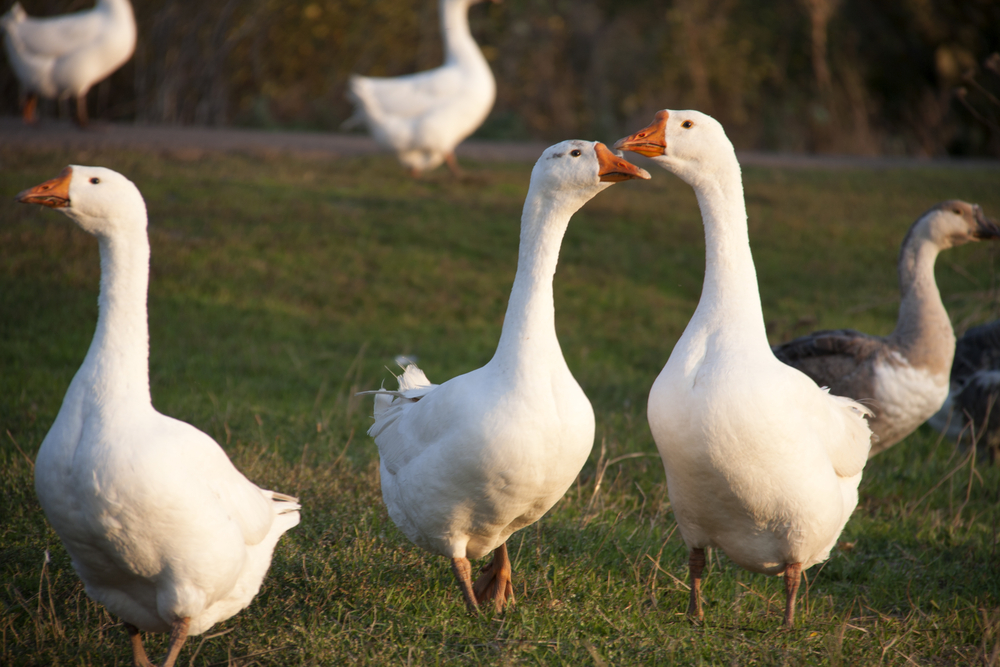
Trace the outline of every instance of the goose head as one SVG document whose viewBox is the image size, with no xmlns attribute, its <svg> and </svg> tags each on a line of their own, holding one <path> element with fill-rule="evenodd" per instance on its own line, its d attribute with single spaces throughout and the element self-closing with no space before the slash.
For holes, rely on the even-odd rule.
<svg viewBox="0 0 1000 667">
<path fill-rule="evenodd" d="M 705 175 L 727 169 L 738 168 L 733 147 L 720 123 L 706 114 L 692 110 L 677 111 L 661 110 L 656 114 L 652 123 L 641 130 L 616 142 L 614 148 L 638 153 L 652 159 L 660 165 L 692 186 Z"/>
<path fill-rule="evenodd" d="M 928 240 L 941 250 L 985 239 L 1000 238 L 1000 229 L 994 221 L 986 217 L 980 206 L 959 200 L 949 200 L 937 204 L 921 216 L 913 226 L 903 244 L 905 246 L 913 240 Z"/>
<path fill-rule="evenodd" d="M 650 179 L 647 171 L 614 154 L 603 143 L 580 140 L 567 140 L 547 148 L 536 162 L 531 175 L 531 189 L 541 189 L 579 201 L 579 206 L 613 183 L 631 179 Z"/>
<path fill-rule="evenodd" d="M 72 219 L 84 230 L 97 236 L 111 236 L 120 231 L 146 230 L 146 211 L 143 199 L 137 187 L 124 176 L 107 168 L 72 165 L 67 167 L 55 178 L 23 191 L 17 195 L 16 200 L 21 203 L 34 203 L 58 210 Z"/>
</svg>

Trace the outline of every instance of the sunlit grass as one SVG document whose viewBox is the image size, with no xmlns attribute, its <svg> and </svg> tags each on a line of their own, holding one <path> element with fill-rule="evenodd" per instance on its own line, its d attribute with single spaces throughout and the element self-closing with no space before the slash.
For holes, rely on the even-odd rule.
<svg viewBox="0 0 1000 667">
<path fill-rule="evenodd" d="M 1000 471 L 957 450 L 925 427 L 867 466 L 859 506 L 829 563 L 810 569 L 795 630 L 782 630 L 782 581 L 747 573 L 713 553 L 705 583 L 706 623 L 695 628 L 682 616 L 687 602 L 685 549 L 675 529 L 661 466 L 645 420 L 645 396 L 698 300 L 704 261 L 702 230 L 690 188 L 656 169 L 653 183 L 622 183 L 601 194 L 572 220 L 555 282 L 558 331 L 567 361 L 594 404 L 599 427 L 594 451 L 578 482 L 546 518 L 510 538 L 517 605 L 501 617 L 468 618 L 446 560 L 420 552 L 392 525 L 380 501 L 376 449 L 366 434 L 371 405 L 353 393 L 390 380 L 396 354 L 416 355 L 431 380 L 441 381 L 484 364 L 494 351 L 515 266 L 519 220 L 530 164 L 470 165 L 478 178 L 457 185 L 444 172 L 413 182 L 389 159 L 313 160 L 227 156 L 195 161 L 137 153 L 31 154 L 0 149 L 0 588 L 3 665 L 127 665 L 131 657 L 119 622 L 89 600 L 34 498 L 31 463 L 94 333 L 98 271 L 96 242 L 57 213 L 12 203 L 12 194 L 55 175 L 66 163 L 99 164 L 122 171 L 140 186 L 149 207 L 153 270 L 149 295 L 153 404 L 214 436 L 251 480 L 302 498 L 304 520 L 282 540 L 261 593 L 249 609 L 186 645 L 179 664 L 303 665 L 320 664 L 989 664 L 1000 652 L 1000 586 L 997 531 L 1000 515 Z M 890 332 L 895 320 L 895 261 L 899 240 L 914 218 L 939 200 L 957 197 L 979 202 L 992 215 L 1000 214 L 999 171 L 900 170 L 896 171 L 746 169 L 745 178 L 751 233 L 769 330 L 774 342 L 818 328 L 850 326 L 875 333 Z M 996 317 L 995 248 L 983 243 L 942 254 L 936 272 L 953 319 L 966 325 Z M 162 656 L 166 638 L 149 637 L 150 655 Z"/>
</svg>

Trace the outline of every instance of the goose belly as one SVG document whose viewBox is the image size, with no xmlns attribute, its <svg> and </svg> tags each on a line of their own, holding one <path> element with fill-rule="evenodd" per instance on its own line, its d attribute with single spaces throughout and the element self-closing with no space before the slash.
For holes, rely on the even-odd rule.
<svg viewBox="0 0 1000 667">
<path fill-rule="evenodd" d="M 783 402 L 780 387 L 756 385 L 751 377 L 728 374 L 725 386 L 707 381 L 693 384 L 668 372 L 669 364 L 650 392 L 648 411 L 650 426 L 665 468 L 669 497 L 681 533 L 689 548 L 719 547 L 742 568 L 768 574 L 779 574 L 787 563 L 800 562 L 806 566 L 824 560 L 853 508 L 841 482 L 821 446 L 802 431 L 800 422 L 775 406 L 794 406 L 796 402 Z"/>
<path fill-rule="evenodd" d="M 444 101 L 441 107 L 434 109 L 416 121 L 409 148 L 440 155 L 439 165 L 445 154 L 453 152 L 455 147 L 475 131 L 484 121 L 492 106 L 492 96 L 485 98 L 479 94 L 465 94 L 453 100 Z"/>
<path fill-rule="evenodd" d="M 531 419 L 508 408 L 483 418 L 476 429 L 449 438 L 425 449 L 420 455 L 392 474 L 382 464 L 381 477 L 383 496 L 391 519 L 416 545 L 443 556 L 478 558 L 484 556 L 504 542 L 513 532 L 538 520 L 564 495 L 579 473 L 591 451 L 594 434 L 593 413 L 588 401 L 574 409 L 575 418 L 568 420 L 533 414 Z"/>
</svg>

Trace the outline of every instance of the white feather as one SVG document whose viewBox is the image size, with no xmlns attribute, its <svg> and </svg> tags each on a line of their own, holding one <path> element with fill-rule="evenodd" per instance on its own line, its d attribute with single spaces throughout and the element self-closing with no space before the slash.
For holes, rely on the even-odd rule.
<svg viewBox="0 0 1000 667">
<path fill-rule="evenodd" d="M 495 81 L 489 66 L 471 35 L 467 17 L 468 7 L 478 0 L 441 0 L 439 6 L 446 53 L 445 63 L 440 68 L 405 76 L 386 78 L 375 78 L 355 75 L 350 78 L 349 97 L 356 106 L 355 115 L 344 124 L 349 127 L 363 121 L 376 141 L 394 151 L 403 165 L 418 172 L 432 169 L 442 163 L 446 156 L 454 152 L 456 146 L 480 126 L 492 109 L 496 92 Z"/>
<path fill-rule="evenodd" d="M 48 98 L 61 98 L 84 95 L 95 84 L 108 76 L 124 64 L 134 52 L 136 41 L 136 26 L 132 8 L 128 0 L 98 0 L 94 9 L 48 18 L 31 18 L 17 2 L 0 20 L 0 28 L 6 34 L 5 45 L 10 63 L 22 85 L 28 90 Z"/>
</svg>

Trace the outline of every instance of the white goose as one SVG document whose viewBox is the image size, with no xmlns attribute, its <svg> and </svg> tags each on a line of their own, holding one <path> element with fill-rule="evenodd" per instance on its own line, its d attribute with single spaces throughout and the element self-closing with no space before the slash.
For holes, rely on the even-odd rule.
<svg viewBox="0 0 1000 667">
<path fill-rule="evenodd" d="M 479 603 L 492 599 L 498 612 L 513 595 L 506 539 L 515 531 L 538 520 L 564 495 L 584 464 L 592 447 L 595 427 L 591 405 L 566 365 L 555 331 L 552 284 L 562 240 L 572 214 L 613 182 L 634 178 L 649 179 L 647 172 L 613 155 L 602 143 L 569 140 L 546 149 L 535 165 L 523 211 L 517 269 L 496 353 L 486 366 L 434 386 L 415 365 L 409 364 L 399 379 L 399 390 L 375 392 L 374 423 L 369 432 L 379 448 L 383 497 L 392 520 L 416 545 L 450 559 L 469 611 L 475 612 Z M 469 558 L 480 558 L 494 549 L 493 559 L 473 585 Z"/>
<path fill-rule="evenodd" d="M 445 49 L 445 62 L 440 68 L 405 76 L 386 78 L 374 78 L 355 75 L 351 77 L 349 97 L 356 107 L 354 115 L 344 123 L 345 128 L 364 121 L 375 141 L 396 152 L 399 161 L 415 175 L 434 168 L 445 161 L 456 176 L 461 174 L 454 152 L 457 145 L 475 131 L 487 117 L 495 101 L 496 87 L 493 75 L 469 28 L 467 13 L 470 6 L 483 0 L 440 0 L 439 9 Z"/>
<path fill-rule="evenodd" d="M 869 457 L 887 449 L 907 436 L 939 410 L 949 393 L 949 378 L 956 342 L 950 319 L 941 299 L 934 275 L 935 260 L 940 251 L 971 242 L 1000 236 L 1000 229 L 984 215 L 979 206 L 956 200 L 949 200 L 936 205 L 915 221 L 902 242 L 898 264 L 901 300 L 897 325 L 892 333 L 885 337 L 868 335 L 851 329 L 818 331 L 773 347 L 777 358 L 805 373 L 821 386 L 828 387 L 833 394 L 873 400 L 870 406 L 875 416 L 869 421 L 874 437 Z"/>
<path fill-rule="evenodd" d="M 23 111 L 24 122 L 34 123 L 38 95 L 47 98 L 62 99 L 73 96 L 76 100 L 76 121 L 81 126 L 87 126 L 86 95 L 91 87 L 111 74 L 131 58 L 136 44 L 136 26 L 132 7 L 128 0 L 97 0 L 94 9 L 48 18 L 29 18 L 18 2 L 0 20 L 0 27 L 6 34 L 5 44 L 11 66 L 28 95 Z"/>
<path fill-rule="evenodd" d="M 172 633 L 164 667 L 172 666 L 187 636 L 199 634 L 247 606 L 259 589 L 279 537 L 299 522 L 299 506 L 295 498 L 258 488 L 237 471 L 216 441 L 190 425 L 158 413 L 151 404 L 148 368 L 148 330 L 146 304 L 149 267 L 146 208 L 139 190 L 122 175 L 101 167 L 70 166 L 54 179 L 18 194 L 18 202 L 39 204 L 60 210 L 99 241 L 102 272 L 97 329 L 84 362 L 71 383 L 57 417 L 40 448 L 35 465 L 35 487 L 44 512 L 69 553 L 89 596 L 123 619 L 132 643 L 134 665 L 149 665 L 138 630 Z"/>
<path fill-rule="evenodd" d="M 865 408 L 851 400 L 830 395 L 802 373 L 776 360 L 768 344 L 750 245 L 739 162 L 720 123 L 697 111 L 661 111 L 650 126 L 617 142 L 614 147 L 644 154 L 694 188 L 703 218 L 706 240 L 706 275 L 698 307 L 650 392 L 647 410 L 651 430 L 664 463 L 670 500 L 683 538 L 690 549 L 691 594 L 688 614 L 702 619 L 700 589 L 705 547 L 721 548 L 739 566 L 754 572 L 786 576 L 786 625 L 792 625 L 801 570 L 825 560 L 858 501 L 857 489 L 869 450 L 870 432 L 863 416 Z"/>
</svg>

